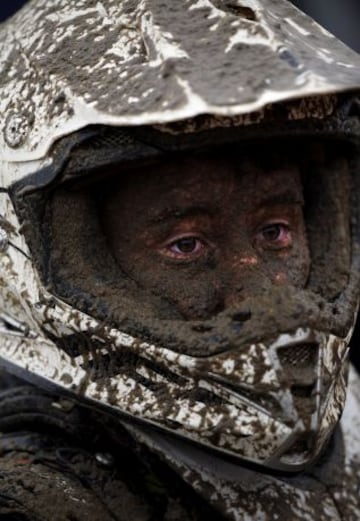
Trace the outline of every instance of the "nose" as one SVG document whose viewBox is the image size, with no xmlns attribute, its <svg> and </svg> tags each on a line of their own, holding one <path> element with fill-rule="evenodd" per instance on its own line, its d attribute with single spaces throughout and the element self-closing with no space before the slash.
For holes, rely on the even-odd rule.
<svg viewBox="0 0 360 521">
<path fill-rule="evenodd" d="M 260 258 L 252 253 L 234 258 L 232 262 L 227 264 L 224 285 L 224 308 L 235 307 L 242 303 L 247 298 L 263 293 L 271 287 L 272 283 L 270 277 L 266 274 L 262 268 Z"/>
<path fill-rule="evenodd" d="M 233 289 L 235 290 L 231 292 L 232 293 L 226 295 L 224 299 L 224 305 L 225 309 L 231 307 L 235 307 L 243 301 L 245 297 L 244 296 L 243 288 L 240 286 Z"/>
</svg>

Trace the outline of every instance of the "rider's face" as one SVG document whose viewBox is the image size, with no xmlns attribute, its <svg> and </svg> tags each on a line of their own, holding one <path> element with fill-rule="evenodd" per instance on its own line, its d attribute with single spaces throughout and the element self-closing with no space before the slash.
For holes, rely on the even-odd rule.
<svg viewBox="0 0 360 521">
<path fill-rule="evenodd" d="M 114 256 L 124 272 L 141 286 L 164 298 L 186 319 L 207 318 L 229 306 L 235 306 L 246 298 L 257 295 L 272 285 L 292 284 L 297 287 L 304 287 L 307 280 L 310 264 L 303 214 L 302 182 L 296 164 L 271 162 L 272 166 L 264 167 L 265 162 L 232 156 L 225 158 L 187 157 L 129 172 L 114 186 L 103 207 L 103 224 Z"/>
</svg>

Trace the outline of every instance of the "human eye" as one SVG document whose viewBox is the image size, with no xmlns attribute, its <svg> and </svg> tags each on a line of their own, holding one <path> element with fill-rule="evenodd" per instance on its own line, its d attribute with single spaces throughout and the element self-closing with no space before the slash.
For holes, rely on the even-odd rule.
<svg viewBox="0 0 360 521">
<path fill-rule="evenodd" d="M 275 221 L 273 222 L 265 223 L 258 228 L 255 234 L 255 245 L 265 250 L 280 250 L 288 248 L 292 246 L 293 241 L 292 232 L 289 223 L 284 221 Z"/>
<path fill-rule="evenodd" d="M 184 260 L 191 260 L 196 258 L 206 251 L 207 248 L 207 244 L 204 239 L 196 235 L 190 234 L 174 237 L 167 241 L 163 248 L 161 248 L 161 253 L 167 256 L 175 259 Z"/>
</svg>

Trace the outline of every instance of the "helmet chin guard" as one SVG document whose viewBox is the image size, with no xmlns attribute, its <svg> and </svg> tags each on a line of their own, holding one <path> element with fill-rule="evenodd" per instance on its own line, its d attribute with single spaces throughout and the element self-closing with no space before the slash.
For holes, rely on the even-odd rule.
<svg viewBox="0 0 360 521">
<path fill-rule="evenodd" d="M 299 472 L 313 464 L 321 453 L 340 419 L 345 401 L 349 342 L 356 317 L 360 295 L 359 132 L 360 58 L 285 0 L 209 1 L 175 0 L 168 11 L 159 0 L 104 0 L 93 6 L 64 0 L 56 9 L 44 0 L 32 1 L 1 29 L 0 84 L 0 276 L 1 364 L 21 377 L 75 397 L 91 407 L 104 408 L 124 423 L 160 430 L 247 465 L 257 465 L 268 471 Z M 267 294 L 203 321 L 180 321 L 141 309 L 137 316 L 129 316 L 133 297 L 125 284 L 114 284 L 118 272 L 105 252 L 103 238 L 90 244 L 80 225 L 96 213 L 86 184 L 105 185 L 109 166 L 123 167 L 194 149 L 264 143 L 270 139 L 298 143 L 318 141 L 329 153 L 323 162 L 304 176 L 305 190 L 310 199 L 306 224 L 313 261 L 307 288 L 274 288 Z M 318 241 L 317 229 L 328 226 L 332 216 L 330 237 Z M 66 193 L 68 203 L 60 201 L 67 185 L 79 191 Z M 89 265 L 93 256 L 103 273 Z M 68 254 L 75 243 L 79 245 L 76 255 Z M 60 200 L 58 218 L 54 219 L 56 203 Z"/>
<path fill-rule="evenodd" d="M 53 327 L 59 321 L 72 325 L 72 334 L 57 339 L 55 344 L 40 338 L 32 332 L 21 330 L 22 326 L 3 315 L 3 332 L 2 363 L 10 371 L 46 387 L 55 387 L 57 391 L 74 394 L 91 406 L 106 408 L 127 424 L 146 424 L 203 446 L 248 465 L 259 465 L 270 471 L 297 472 L 303 470 L 313 463 L 325 447 L 341 415 L 345 403 L 348 365 L 348 343 L 351 333 L 344 339 L 308 328 L 298 328 L 294 332 L 280 335 L 273 341 L 244 345 L 205 357 L 189 356 L 147 343 L 113 329 L 104 328 L 89 317 L 51 299 L 51 304 L 37 311 L 47 316 Z M 81 352 L 80 345 L 84 343 L 92 347 Z M 66 350 L 58 348 L 61 344 L 67 346 Z"/>
</svg>

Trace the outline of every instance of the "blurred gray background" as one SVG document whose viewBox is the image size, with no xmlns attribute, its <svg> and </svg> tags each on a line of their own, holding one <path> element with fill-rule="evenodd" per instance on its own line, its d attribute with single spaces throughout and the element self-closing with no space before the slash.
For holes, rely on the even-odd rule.
<svg viewBox="0 0 360 521">
<path fill-rule="evenodd" d="M 358 52 L 360 52 L 360 0 L 293 0 L 292 3 L 310 15 L 330 31 Z"/>
</svg>

